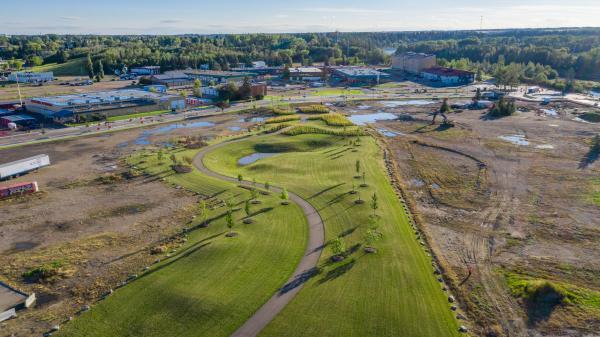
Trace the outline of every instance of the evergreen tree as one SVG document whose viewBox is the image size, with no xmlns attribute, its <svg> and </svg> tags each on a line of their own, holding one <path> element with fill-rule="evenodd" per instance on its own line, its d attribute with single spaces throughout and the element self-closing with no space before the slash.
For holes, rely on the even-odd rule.
<svg viewBox="0 0 600 337">
<path fill-rule="evenodd" d="M 92 79 L 95 77 L 94 70 L 93 62 L 92 61 L 91 56 L 89 53 L 87 56 L 86 68 L 89 78 Z"/>
</svg>

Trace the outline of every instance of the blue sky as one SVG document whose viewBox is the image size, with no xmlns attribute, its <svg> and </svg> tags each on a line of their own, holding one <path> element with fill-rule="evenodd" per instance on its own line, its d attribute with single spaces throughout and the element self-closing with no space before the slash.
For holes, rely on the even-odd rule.
<svg viewBox="0 0 600 337">
<path fill-rule="evenodd" d="M 600 26 L 600 0 L 503 0 L 491 1 L 455 0 L 451 1 L 433 0 L 412 1 L 398 0 L 331 0 L 327 1 L 307 0 L 298 1 L 282 0 L 230 0 L 226 1 L 186 0 L 103 0 L 90 2 L 83 0 L 19 0 L 1 4 L 2 18 L 0 22 L 0 34 L 80 33 L 103 34 L 158 34 L 278 32 L 361 31 L 478 29 L 483 15 L 483 28 L 508 28 Z"/>
</svg>

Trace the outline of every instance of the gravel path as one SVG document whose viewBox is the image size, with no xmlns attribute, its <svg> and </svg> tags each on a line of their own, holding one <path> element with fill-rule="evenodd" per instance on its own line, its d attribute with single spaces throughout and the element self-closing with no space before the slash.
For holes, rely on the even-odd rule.
<svg viewBox="0 0 600 337">
<path fill-rule="evenodd" d="M 303 257 L 293 274 L 283 287 L 281 288 L 238 329 L 230 336 L 237 337 L 246 337 L 257 336 L 262 329 L 275 318 L 278 313 L 288 304 L 301 289 L 304 283 L 312 276 L 316 273 L 318 261 L 324 246 L 324 229 L 323 222 L 317 210 L 309 203 L 294 193 L 288 192 L 290 200 L 300 206 L 307 219 L 309 227 L 309 234 L 308 243 Z M 219 174 L 206 168 L 203 162 L 203 158 L 208 152 L 237 141 L 230 141 L 207 147 L 198 153 L 194 159 L 194 165 L 203 173 L 209 176 L 235 183 L 239 183 L 237 179 Z M 280 193 L 282 188 L 276 187 L 271 187 L 271 191 L 275 193 Z M 245 181 L 240 184 L 248 186 L 252 186 L 252 182 Z M 265 187 L 261 184 L 257 185 L 261 187 Z"/>
</svg>

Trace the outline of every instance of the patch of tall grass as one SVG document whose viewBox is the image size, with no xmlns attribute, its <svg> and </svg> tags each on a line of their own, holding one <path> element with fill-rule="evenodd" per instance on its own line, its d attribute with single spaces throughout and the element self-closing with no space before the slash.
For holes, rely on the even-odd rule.
<svg viewBox="0 0 600 337">
<path fill-rule="evenodd" d="M 279 116 L 270 118 L 266 120 L 265 121 L 266 124 L 273 124 L 287 122 L 293 121 L 300 120 L 300 116 L 296 115 L 282 115 L 284 116 Z"/>
<path fill-rule="evenodd" d="M 304 134 L 323 134 L 339 136 L 362 136 L 367 134 L 359 127 L 354 127 L 348 128 L 344 127 L 343 129 L 339 128 L 334 129 L 332 128 L 326 128 L 308 125 L 302 126 L 296 125 L 298 126 L 293 126 L 281 133 L 290 136 L 294 136 Z"/>
<path fill-rule="evenodd" d="M 324 121 L 327 125 L 332 126 L 351 126 L 354 124 L 343 115 L 338 113 L 329 113 L 327 114 L 323 114 L 315 116 L 312 116 L 307 119 L 312 120 L 320 120 Z"/>
</svg>

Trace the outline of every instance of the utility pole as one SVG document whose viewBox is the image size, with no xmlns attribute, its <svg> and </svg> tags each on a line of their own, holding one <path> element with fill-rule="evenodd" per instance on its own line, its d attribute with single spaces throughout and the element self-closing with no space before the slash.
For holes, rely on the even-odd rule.
<svg viewBox="0 0 600 337">
<path fill-rule="evenodd" d="M 17 84 L 19 99 L 21 107 L 22 109 L 23 105 L 23 104 L 20 88 L 18 74 L 18 72 L 15 72 L 15 76 Z"/>
</svg>

